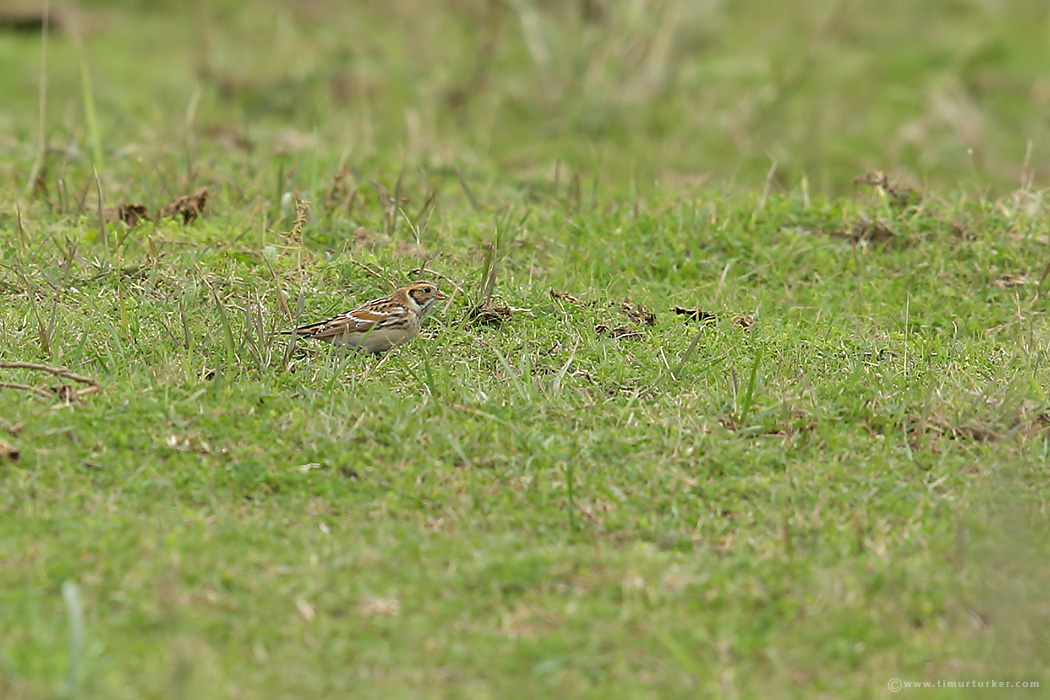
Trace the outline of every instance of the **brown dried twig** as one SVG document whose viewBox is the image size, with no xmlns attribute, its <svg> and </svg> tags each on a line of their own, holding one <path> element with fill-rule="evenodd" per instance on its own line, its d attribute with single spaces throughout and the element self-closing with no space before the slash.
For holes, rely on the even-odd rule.
<svg viewBox="0 0 1050 700">
<path fill-rule="evenodd" d="M 52 395 L 45 390 L 35 387 L 29 385 L 11 382 L 0 382 L 0 388 L 6 388 L 31 392 L 45 397 L 49 397 Z"/>
<path fill-rule="evenodd" d="M 69 387 L 61 385 L 53 391 L 66 400 L 77 398 L 101 390 L 102 386 L 100 382 L 92 378 L 76 374 L 68 369 L 60 367 L 55 367 L 41 364 L 15 361 L 17 362 L 0 362 L 0 368 L 13 369 L 22 369 L 47 372 L 55 376 L 88 385 L 87 388 L 76 391 Z M 11 382 L 0 382 L 0 387 L 28 391 L 44 396 L 52 395 L 46 390 L 28 385 Z"/>
</svg>

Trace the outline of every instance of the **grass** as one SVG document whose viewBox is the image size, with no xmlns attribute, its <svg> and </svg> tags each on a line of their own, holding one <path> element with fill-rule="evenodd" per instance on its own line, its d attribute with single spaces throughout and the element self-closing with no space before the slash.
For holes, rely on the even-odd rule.
<svg viewBox="0 0 1050 700">
<path fill-rule="evenodd" d="M 1046 460 L 1049 453 L 1044 270 L 1049 262 L 1040 124 L 1021 96 L 1039 102 L 1047 11 L 1041 3 L 892 3 L 910 22 L 866 1 L 827 14 L 820 3 L 779 4 L 621 3 L 594 17 L 581 5 L 449 3 L 442 11 L 404 1 L 337 12 L 325 4 L 200 5 L 186 18 L 175 4 L 93 4 L 47 45 L 46 154 L 38 181 L 24 187 L 38 157 L 40 36 L 5 39 L 0 89 L 17 103 L 0 115 L 5 166 L 0 167 L 0 361 L 61 365 L 102 385 L 78 397 L 0 388 L 0 436 L 20 457 L 0 457 L 0 695 L 11 698 L 553 696 L 873 697 L 889 695 L 888 680 L 1047 682 Z M 417 277 L 436 278 L 455 299 L 428 320 L 422 337 L 378 360 L 288 340 L 274 331 L 339 311 Z M 122 224 L 104 209 L 140 202 L 153 212 L 203 186 L 210 192 L 202 217 Z M 912 169 L 918 190 L 909 202 L 851 180 L 866 168 Z M 0 368 L 0 380 L 48 390 L 60 380 L 30 368 Z M 670 310 L 677 305 L 714 315 L 704 326 Z M 510 319 L 492 323 L 477 307 L 510 309 Z"/>
</svg>

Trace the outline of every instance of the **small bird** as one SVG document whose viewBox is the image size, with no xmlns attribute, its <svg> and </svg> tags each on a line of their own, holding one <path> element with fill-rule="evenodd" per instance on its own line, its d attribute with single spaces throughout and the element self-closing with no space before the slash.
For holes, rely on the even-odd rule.
<svg viewBox="0 0 1050 700">
<path fill-rule="evenodd" d="M 370 301 L 358 308 L 323 321 L 281 332 L 325 341 L 336 345 L 355 349 L 360 352 L 370 352 L 378 355 L 412 339 L 420 332 L 421 322 L 434 303 L 449 298 L 433 284 L 426 282 L 415 282 L 397 290 L 391 295 Z"/>
</svg>

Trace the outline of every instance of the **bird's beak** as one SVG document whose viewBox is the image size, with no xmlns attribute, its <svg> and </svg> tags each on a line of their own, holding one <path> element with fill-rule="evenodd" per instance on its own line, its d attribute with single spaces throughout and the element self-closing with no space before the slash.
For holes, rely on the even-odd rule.
<svg viewBox="0 0 1050 700">
<path fill-rule="evenodd" d="M 442 291 L 437 291 L 437 293 L 435 299 L 438 301 L 442 301 L 448 299 L 448 296 L 441 292 Z"/>
</svg>

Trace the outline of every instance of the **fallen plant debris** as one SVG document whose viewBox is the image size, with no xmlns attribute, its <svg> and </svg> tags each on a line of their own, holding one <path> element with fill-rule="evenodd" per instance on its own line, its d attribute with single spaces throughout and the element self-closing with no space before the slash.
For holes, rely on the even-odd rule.
<svg viewBox="0 0 1050 700">
<path fill-rule="evenodd" d="M 133 229 L 139 222 L 157 220 L 164 218 L 181 218 L 184 224 L 190 224 L 202 214 L 209 194 L 207 188 L 200 188 L 193 194 L 180 197 L 164 206 L 156 216 L 151 215 L 149 208 L 141 203 L 123 202 L 114 207 L 107 208 L 104 213 L 104 220 L 109 223 L 122 223 Z"/>
<path fill-rule="evenodd" d="M 139 222 L 151 219 L 150 212 L 146 206 L 138 203 L 121 203 L 117 207 L 106 210 L 105 217 L 108 222 L 122 222 L 130 228 L 134 228 Z"/>
<path fill-rule="evenodd" d="M 481 304 L 472 308 L 469 313 L 469 318 L 473 321 L 483 324 L 498 327 L 505 321 L 511 320 L 514 311 L 508 306 L 495 306 L 487 304 Z"/>
<path fill-rule="evenodd" d="M 354 186 L 349 167 L 343 164 L 333 177 L 331 185 L 326 199 L 325 208 L 329 215 L 337 209 L 345 210 L 350 214 L 353 209 L 353 203 L 357 196 L 357 188 Z"/>
<path fill-rule="evenodd" d="M 953 221 L 950 225 L 952 234 L 962 240 L 973 241 L 977 239 L 977 235 L 975 231 L 966 224 L 959 221 Z"/>
<path fill-rule="evenodd" d="M 622 339 L 639 340 L 644 337 L 642 332 L 628 326 L 619 326 L 612 328 L 605 325 L 597 325 L 595 329 L 598 334 L 607 336 L 614 339 Z"/>
<path fill-rule="evenodd" d="M 77 400 L 84 396 L 100 390 L 102 386 L 97 380 L 76 374 L 65 368 L 25 362 L 1 362 L 0 368 L 13 369 L 22 369 L 47 372 L 55 376 L 88 385 L 87 388 L 78 390 L 68 384 L 60 384 L 47 389 L 14 382 L 0 382 L 0 388 L 7 388 L 30 392 L 45 397 L 56 395 L 61 399 L 67 402 Z"/>
<path fill-rule="evenodd" d="M 866 214 L 860 213 L 847 229 L 836 231 L 836 235 L 846 238 L 854 242 L 866 242 L 876 244 L 907 240 L 884 219 L 878 218 L 873 219 Z"/>
<path fill-rule="evenodd" d="M 893 205 L 904 209 L 919 198 L 919 192 L 906 184 L 892 180 L 883 171 L 874 171 L 855 178 L 854 183 L 874 186 L 888 195 Z"/>
<path fill-rule="evenodd" d="M 693 320 L 701 323 L 714 322 L 717 318 L 715 313 L 706 311 L 699 309 L 691 309 L 680 306 L 675 306 L 672 310 L 675 314 L 687 316 L 687 320 Z"/>
<path fill-rule="evenodd" d="M 499 306 L 492 303 L 493 295 L 498 267 L 497 249 L 498 241 L 495 240 L 485 246 L 484 251 L 482 271 L 479 287 L 478 302 L 474 304 L 468 314 L 470 320 L 482 324 L 499 327 L 504 321 L 509 321 L 514 311 L 508 306 Z"/>
<path fill-rule="evenodd" d="M 632 304 L 629 299 L 625 299 L 621 304 L 621 309 L 628 317 L 634 323 L 641 325 L 656 326 L 656 314 L 648 310 L 640 303 Z"/>
<path fill-rule="evenodd" d="M 994 282 L 995 286 L 1001 289 L 1005 289 L 1033 284 L 1033 281 L 1027 275 L 1021 274 L 1014 274 L 1006 273 L 997 278 Z"/>
<path fill-rule="evenodd" d="M 297 197 L 293 197 L 295 208 L 296 217 L 290 230 L 281 234 L 286 241 L 293 245 L 301 245 L 303 240 L 302 233 L 307 220 L 307 215 L 310 209 L 310 202 L 301 200 Z"/>
<path fill-rule="evenodd" d="M 736 324 L 746 330 L 751 328 L 754 324 L 755 320 L 753 316 L 749 314 L 739 314 L 731 320 Z"/>
<path fill-rule="evenodd" d="M 192 194 L 180 197 L 164 206 L 160 211 L 157 218 L 182 218 L 184 224 L 192 223 L 203 213 L 209 192 L 207 188 L 201 188 Z"/>
<path fill-rule="evenodd" d="M 575 304 L 583 306 L 592 305 L 567 292 L 554 290 L 553 287 L 549 293 L 553 300 L 563 300 Z"/>
<path fill-rule="evenodd" d="M 0 438 L 0 462 L 7 460 L 14 461 L 18 459 L 20 455 L 20 450 L 15 446 Z"/>
</svg>

